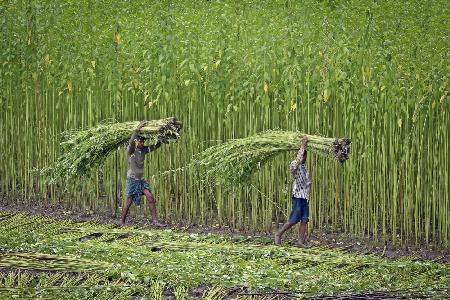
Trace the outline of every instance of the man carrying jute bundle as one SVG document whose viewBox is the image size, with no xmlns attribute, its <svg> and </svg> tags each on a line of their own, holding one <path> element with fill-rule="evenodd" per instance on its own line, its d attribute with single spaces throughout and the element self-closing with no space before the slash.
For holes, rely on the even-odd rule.
<svg viewBox="0 0 450 300">
<path fill-rule="evenodd" d="M 309 205 L 308 201 L 311 182 L 305 164 L 307 156 L 306 147 L 309 141 L 307 137 L 303 137 L 301 140 L 301 146 L 298 152 L 295 160 L 290 163 L 290 170 L 293 177 L 292 207 L 292 211 L 288 221 L 275 235 L 275 244 L 280 246 L 282 236 L 286 231 L 296 224 L 300 222 L 298 243 L 296 244 L 300 247 L 309 247 L 307 234 L 309 217 Z"/>
<path fill-rule="evenodd" d="M 149 210 L 151 215 L 153 225 L 158 226 L 165 226 L 158 222 L 155 199 L 151 192 L 149 184 L 143 179 L 144 171 L 144 163 L 145 155 L 161 146 L 162 142 L 166 143 L 166 140 L 160 138 L 154 145 L 148 146 L 144 146 L 145 138 L 139 135 L 146 122 L 142 120 L 129 140 L 127 147 L 128 165 L 126 184 L 126 195 L 127 199 L 122 211 L 121 225 L 124 226 L 131 204 L 134 203 L 140 206 L 142 194 L 146 196 Z"/>
</svg>

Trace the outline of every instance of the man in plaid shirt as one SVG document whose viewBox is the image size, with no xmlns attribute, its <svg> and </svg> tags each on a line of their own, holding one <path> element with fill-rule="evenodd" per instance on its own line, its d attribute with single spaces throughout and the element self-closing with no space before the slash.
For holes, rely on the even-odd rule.
<svg viewBox="0 0 450 300">
<path fill-rule="evenodd" d="M 292 211 L 288 221 L 275 235 L 275 244 L 280 246 L 283 233 L 296 224 L 300 222 L 298 246 L 303 247 L 309 247 L 308 243 L 307 230 L 309 218 L 309 203 L 308 203 L 310 187 L 311 183 L 308 171 L 307 170 L 305 164 L 307 156 L 306 147 L 309 141 L 307 137 L 303 137 L 301 140 L 301 146 L 298 152 L 295 160 L 291 162 L 290 169 L 293 179 L 292 206 Z"/>
</svg>

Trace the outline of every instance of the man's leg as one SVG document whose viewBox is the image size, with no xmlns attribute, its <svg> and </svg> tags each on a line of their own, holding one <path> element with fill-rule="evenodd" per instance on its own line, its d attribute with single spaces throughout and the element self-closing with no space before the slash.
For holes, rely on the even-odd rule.
<svg viewBox="0 0 450 300">
<path fill-rule="evenodd" d="M 126 218 L 128 214 L 129 210 L 130 207 L 132 203 L 132 199 L 131 197 L 127 197 L 127 199 L 125 205 L 122 210 L 121 224 L 122 226 L 125 225 Z"/>
<path fill-rule="evenodd" d="M 275 243 L 276 245 L 280 245 L 281 243 L 281 239 L 283 234 L 293 226 L 296 224 L 291 223 L 287 222 L 289 223 L 285 223 L 281 229 L 275 234 Z"/>
<path fill-rule="evenodd" d="M 293 198 L 292 210 L 291 212 L 287 223 L 283 225 L 283 226 L 275 235 L 275 242 L 276 246 L 281 244 L 281 239 L 283 234 L 293 226 L 299 222 L 300 220 L 301 215 L 300 214 L 300 210 L 298 206 L 299 203 L 298 200 L 293 200 L 296 198 Z"/>
<path fill-rule="evenodd" d="M 157 226 L 162 226 L 164 225 L 158 222 L 156 206 L 156 202 L 154 197 L 151 192 L 147 189 L 144 189 L 144 195 L 146 196 L 149 210 L 151 215 L 152 221 L 153 224 Z"/>
<path fill-rule="evenodd" d="M 309 204 L 307 200 L 305 199 L 301 199 L 301 214 L 300 212 L 301 218 L 301 223 L 299 229 L 299 236 L 298 245 L 304 247 L 308 247 L 308 231 L 309 211 Z"/>
<path fill-rule="evenodd" d="M 307 245 L 308 240 L 307 233 L 308 223 L 306 223 L 302 221 L 299 228 L 299 237 L 298 244 L 301 245 Z"/>
</svg>

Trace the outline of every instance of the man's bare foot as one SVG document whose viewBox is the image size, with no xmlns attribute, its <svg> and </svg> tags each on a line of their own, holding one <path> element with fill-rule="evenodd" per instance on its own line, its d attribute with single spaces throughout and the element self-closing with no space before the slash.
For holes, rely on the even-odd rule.
<svg viewBox="0 0 450 300">
<path fill-rule="evenodd" d="M 158 221 L 153 221 L 152 224 L 153 226 L 160 227 L 166 227 L 166 224 L 161 223 Z"/>
<path fill-rule="evenodd" d="M 275 245 L 281 245 L 281 237 L 277 232 L 274 237 L 274 241 Z"/>
<path fill-rule="evenodd" d="M 296 247 L 303 248 L 310 248 L 310 246 L 308 242 L 306 241 L 300 241 L 300 240 L 296 243 Z"/>
</svg>

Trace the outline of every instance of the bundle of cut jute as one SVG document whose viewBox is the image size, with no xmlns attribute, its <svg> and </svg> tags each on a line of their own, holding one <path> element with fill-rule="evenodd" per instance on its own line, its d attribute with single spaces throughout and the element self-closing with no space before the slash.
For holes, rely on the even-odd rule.
<svg viewBox="0 0 450 300">
<path fill-rule="evenodd" d="M 296 132 L 277 130 L 270 130 L 256 135 L 240 139 L 234 139 L 218 145 L 211 147 L 196 155 L 190 164 L 190 168 L 197 172 L 203 177 L 213 179 L 218 183 L 227 186 L 233 186 L 246 184 L 250 182 L 252 174 L 261 168 L 261 166 L 276 156 L 284 152 L 300 150 L 300 139 L 305 136 L 310 140 L 306 149 L 315 153 L 333 158 L 342 164 L 347 160 L 350 152 L 351 142 L 349 138 L 329 138 Z"/>
<path fill-rule="evenodd" d="M 62 149 L 62 153 L 52 167 L 42 171 L 45 173 L 49 173 L 52 181 L 65 178 L 78 177 L 85 177 L 91 174 L 90 169 L 101 166 L 109 155 L 120 148 L 127 143 L 130 137 L 138 125 L 140 121 L 131 121 L 120 123 L 104 123 L 88 129 L 63 132 L 61 145 Z M 159 140 L 169 141 L 178 139 L 182 124 L 174 117 L 163 119 L 146 121 L 145 125 L 140 131 L 140 135 L 146 138 L 150 144 L 155 143 Z"/>
</svg>

